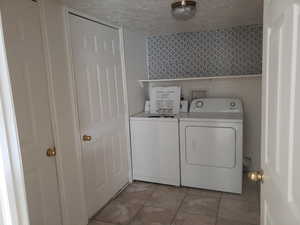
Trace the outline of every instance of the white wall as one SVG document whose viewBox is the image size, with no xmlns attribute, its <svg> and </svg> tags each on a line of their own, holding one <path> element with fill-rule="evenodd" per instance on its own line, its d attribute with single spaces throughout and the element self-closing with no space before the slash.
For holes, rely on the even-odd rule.
<svg viewBox="0 0 300 225">
<path fill-rule="evenodd" d="M 147 79 L 146 64 L 146 46 L 145 35 L 142 33 L 133 32 L 128 30 L 124 30 L 124 39 L 125 59 L 126 69 L 127 85 L 128 99 L 129 115 L 132 115 L 139 112 L 144 111 L 145 95 L 144 89 L 139 86 L 138 80 L 143 79 Z"/>
<path fill-rule="evenodd" d="M 254 78 L 231 79 L 200 80 L 196 81 L 187 81 L 175 83 L 171 83 L 182 87 L 183 94 L 185 98 L 189 98 L 192 90 L 207 90 L 208 97 L 237 97 L 241 99 L 243 103 L 244 109 L 244 157 L 251 157 L 252 161 L 250 169 L 260 169 L 260 144 L 261 122 L 261 78 Z"/>
<path fill-rule="evenodd" d="M 61 194 L 63 218 L 64 225 L 81 225 L 88 224 L 85 205 L 85 200 L 82 177 L 82 170 L 81 165 L 79 137 L 75 136 L 75 121 L 77 118 L 72 101 L 73 99 L 70 84 L 70 72 L 68 66 L 67 54 L 63 14 L 63 7 L 59 0 L 43 0 L 44 4 L 44 14 L 45 16 L 44 25 L 46 49 L 47 56 L 46 60 L 48 64 L 50 73 L 49 76 L 49 83 L 52 88 L 50 92 L 52 102 L 51 107 L 54 121 L 53 125 L 54 131 L 55 143 L 57 150 L 57 166 L 59 173 L 59 182 Z"/>
</svg>

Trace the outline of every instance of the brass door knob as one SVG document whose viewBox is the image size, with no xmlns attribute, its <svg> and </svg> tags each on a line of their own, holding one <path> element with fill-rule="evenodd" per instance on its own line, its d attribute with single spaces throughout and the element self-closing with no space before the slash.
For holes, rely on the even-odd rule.
<svg viewBox="0 0 300 225">
<path fill-rule="evenodd" d="M 254 172 L 249 172 L 248 174 L 248 178 L 252 181 L 256 182 L 260 182 L 263 183 L 264 181 L 264 172 L 262 171 L 252 171 Z"/>
<path fill-rule="evenodd" d="M 46 155 L 49 157 L 55 157 L 56 155 L 56 149 L 54 148 L 51 148 L 47 149 Z"/>
<path fill-rule="evenodd" d="M 84 140 L 82 141 L 91 141 L 92 137 L 87 135 L 83 135 L 82 139 Z"/>
</svg>

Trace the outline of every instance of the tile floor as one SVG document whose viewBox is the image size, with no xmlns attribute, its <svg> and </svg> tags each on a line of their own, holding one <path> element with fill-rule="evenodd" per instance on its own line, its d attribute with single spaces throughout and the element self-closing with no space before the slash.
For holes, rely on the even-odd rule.
<svg viewBox="0 0 300 225">
<path fill-rule="evenodd" d="M 242 195 L 231 194 L 190 188 L 180 188 L 164 185 L 140 182 L 135 182 L 131 184 L 117 197 L 113 200 L 103 209 L 96 215 L 90 221 L 89 225 L 259 225 L 259 188 L 257 184 L 251 183 L 245 179 L 243 187 L 244 191 Z"/>
</svg>

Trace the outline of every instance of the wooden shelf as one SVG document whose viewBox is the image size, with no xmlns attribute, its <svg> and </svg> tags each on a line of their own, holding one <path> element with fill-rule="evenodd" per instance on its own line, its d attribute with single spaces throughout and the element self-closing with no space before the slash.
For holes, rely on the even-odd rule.
<svg viewBox="0 0 300 225">
<path fill-rule="evenodd" d="M 145 83 L 149 83 L 170 82 L 186 81 L 201 80 L 207 80 L 224 79 L 238 79 L 255 78 L 261 78 L 262 75 L 260 74 L 255 74 L 251 75 L 241 75 L 223 76 L 219 76 L 201 77 L 181 78 L 171 79 L 161 79 L 143 80 L 139 80 L 140 86 L 143 87 Z"/>
</svg>

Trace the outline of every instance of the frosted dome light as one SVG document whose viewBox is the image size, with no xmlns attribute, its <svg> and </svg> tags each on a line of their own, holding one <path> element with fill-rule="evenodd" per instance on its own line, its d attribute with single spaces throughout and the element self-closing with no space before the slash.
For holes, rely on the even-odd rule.
<svg viewBox="0 0 300 225">
<path fill-rule="evenodd" d="M 172 14 L 175 19 L 182 20 L 186 20 L 190 19 L 195 16 L 196 10 L 196 2 L 192 0 L 184 0 L 180 1 L 177 1 L 171 4 L 172 12 Z"/>
</svg>

